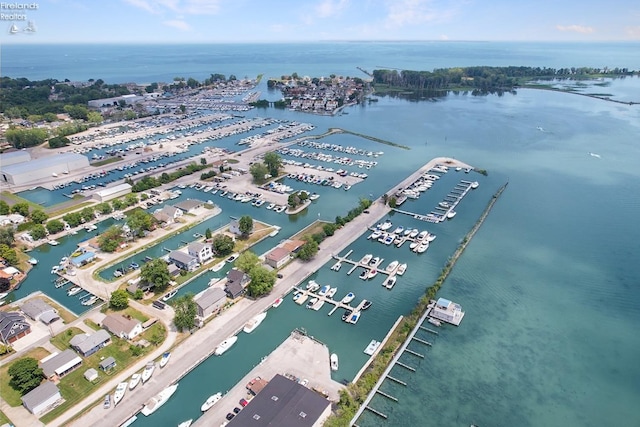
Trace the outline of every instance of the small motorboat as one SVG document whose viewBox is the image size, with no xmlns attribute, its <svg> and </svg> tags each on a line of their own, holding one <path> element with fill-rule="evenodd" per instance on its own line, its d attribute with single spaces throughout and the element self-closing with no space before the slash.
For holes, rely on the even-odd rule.
<svg viewBox="0 0 640 427">
<path fill-rule="evenodd" d="M 141 378 L 141 375 L 136 373 L 137 374 L 133 374 L 128 384 L 129 389 L 131 390 L 135 389 L 140 382 Z"/>
<path fill-rule="evenodd" d="M 396 276 L 392 275 L 390 275 L 383 283 L 383 287 L 384 285 L 387 289 L 391 289 L 393 288 L 395 284 L 397 279 Z"/>
<path fill-rule="evenodd" d="M 363 300 L 363 301 L 362 305 L 361 310 L 366 310 L 371 307 L 372 303 L 371 301 L 367 300 Z"/>
<path fill-rule="evenodd" d="M 175 289 L 165 294 L 162 298 L 162 300 L 166 302 L 167 301 L 172 298 L 177 294 L 178 290 L 176 289 Z"/>
<path fill-rule="evenodd" d="M 344 304 L 349 304 L 355 298 L 355 294 L 352 292 L 350 292 L 340 301 Z"/>
<path fill-rule="evenodd" d="M 211 396 L 202 404 L 201 409 L 202 413 L 207 411 L 219 401 L 222 397 L 222 394 L 223 393 L 219 392 Z"/>
<path fill-rule="evenodd" d="M 327 292 L 325 296 L 328 298 L 333 298 L 333 297 L 336 293 L 338 289 L 336 288 L 338 287 L 332 287 Z"/>
<path fill-rule="evenodd" d="M 283 299 L 282 298 L 278 298 L 273 302 L 272 307 L 275 308 L 279 307 L 283 301 Z"/>
<path fill-rule="evenodd" d="M 405 263 L 399 265 L 396 271 L 396 274 L 401 276 L 402 275 L 404 274 L 407 268 L 407 264 Z"/>
<path fill-rule="evenodd" d="M 315 297 L 311 299 L 310 299 L 306 306 L 307 309 L 311 309 L 318 301 L 318 299 L 319 298 Z"/>
<path fill-rule="evenodd" d="M 165 352 L 162 357 L 159 364 L 160 368 L 164 368 L 167 364 L 168 363 L 171 356 L 171 353 L 169 352 Z"/>
<path fill-rule="evenodd" d="M 339 364 L 338 357 L 336 353 L 332 353 L 330 357 L 330 362 L 331 370 L 333 371 L 337 371 L 339 368 Z"/>
</svg>

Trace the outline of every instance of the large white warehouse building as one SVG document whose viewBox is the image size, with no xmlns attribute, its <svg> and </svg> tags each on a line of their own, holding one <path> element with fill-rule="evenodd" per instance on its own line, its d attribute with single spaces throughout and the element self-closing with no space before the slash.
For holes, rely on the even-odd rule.
<svg viewBox="0 0 640 427">
<path fill-rule="evenodd" d="M 0 181 L 15 185 L 22 185 L 50 180 L 53 176 L 76 171 L 84 168 L 89 167 L 89 161 L 87 157 L 76 153 L 63 153 L 56 155 L 50 156 L 8 165 L 0 164 Z"/>
</svg>

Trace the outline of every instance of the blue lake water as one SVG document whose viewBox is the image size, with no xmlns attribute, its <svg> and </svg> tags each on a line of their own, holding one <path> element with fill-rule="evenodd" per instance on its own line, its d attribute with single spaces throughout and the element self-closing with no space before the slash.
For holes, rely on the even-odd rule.
<svg viewBox="0 0 640 427">
<path fill-rule="evenodd" d="M 251 335 L 241 335 L 235 347 L 221 358 L 209 359 L 183 380 L 175 396 L 152 417 L 139 420 L 135 425 L 155 425 L 161 419 L 172 425 L 199 414 L 198 407 L 214 391 L 226 390 L 296 327 L 303 327 L 340 355 L 341 367 L 335 379 L 352 378 L 365 360 L 362 350 L 371 339 L 381 339 L 399 315 L 408 313 L 427 285 L 433 281 L 458 242 L 475 221 L 495 190 L 508 180 L 509 186 L 438 294 L 461 304 L 467 313 L 460 327 L 442 327 L 432 348 L 410 347 L 427 355 L 423 361 L 404 355 L 402 361 L 418 369 L 414 374 L 394 368 L 392 375 L 408 382 L 407 388 L 385 382 L 382 389 L 399 398 L 398 404 L 377 396 L 370 405 L 390 416 L 386 421 L 367 411 L 357 423 L 362 426 L 430 425 L 551 426 L 640 425 L 640 365 L 636 362 L 640 351 L 640 268 L 637 261 L 640 237 L 639 160 L 640 115 L 638 108 L 568 94 L 519 89 L 516 94 L 482 96 L 452 95 L 436 102 L 415 102 L 383 97 L 377 102 L 347 109 L 349 114 L 330 118 L 269 110 L 255 114 L 313 123 L 318 133 L 329 127 L 341 127 L 410 146 L 408 151 L 338 134 L 328 142 L 358 144 L 385 152 L 367 180 L 348 191 L 308 187 L 323 192 L 320 200 L 292 225 L 283 216 L 204 194 L 222 206 L 224 213 L 212 220 L 221 223 L 248 210 L 258 219 L 285 226 L 277 237 L 268 239 L 257 248 L 258 253 L 319 216 L 329 220 L 355 206 L 357 196 L 378 195 L 434 156 L 448 155 L 489 171 L 489 177 L 476 176 L 482 186 L 463 200 L 454 220 L 434 226 L 394 214 L 393 223 L 430 229 L 438 236 L 427 253 L 417 257 L 406 248 L 394 249 L 360 238 L 350 246 L 356 257 L 368 252 L 411 263 L 407 272 L 391 292 L 381 287 L 382 277 L 368 283 L 324 267 L 314 278 L 339 287 L 339 294 L 352 290 L 360 298 L 372 299 L 374 304 L 355 326 L 342 323 L 338 317 L 309 311 L 287 300 Z M 167 46 L 140 53 L 143 48 L 101 47 L 92 61 L 78 62 L 93 47 L 23 47 L 43 56 L 22 54 L 21 47 L 3 46 L 4 74 L 34 78 L 103 78 L 109 82 L 170 80 L 174 75 L 206 77 L 210 72 L 279 75 L 294 72 L 311 75 L 357 74 L 356 65 L 369 69 L 379 66 L 420 69 L 462 65 L 602 66 L 640 68 L 639 44 L 449 43 L 347 43 L 341 44 L 216 46 L 212 48 Z M 458 177 L 452 172 L 417 202 L 408 202 L 403 208 L 430 210 Z M 638 78 L 613 83 L 605 92 L 613 91 L 626 101 L 636 100 Z M 67 251 L 66 240 L 58 248 L 41 248 L 42 252 L 55 251 L 56 262 Z M 41 287 L 29 278 L 20 293 Z M 42 283 L 49 283 L 49 266 L 39 265 L 44 271 Z M 126 56 L 133 63 L 125 68 L 115 65 Z M 204 279 L 189 286 L 205 287 Z"/>
</svg>

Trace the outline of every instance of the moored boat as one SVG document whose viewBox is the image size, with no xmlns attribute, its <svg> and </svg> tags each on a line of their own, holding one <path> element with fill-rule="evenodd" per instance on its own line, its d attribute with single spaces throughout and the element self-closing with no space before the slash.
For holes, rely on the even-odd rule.
<svg viewBox="0 0 640 427">
<path fill-rule="evenodd" d="M 471 183 L 470 187 L 473 189 L 475 189 L 479 187 L 479 182 L 475 181 Z"/>
<path fill-rule="evenodd" d="M 401 276 L 402 275 L 404 274 L 406 270 L 408 265 L 405 263 L 399 265 L 396 271 L 396 274 Z"/>
<path fill-rule="evenodd" d="M 214 352 L 215 355 L 219 356 L 226 352 L 237 341 L 237 336 L 231 336 L 225 340 L 217 347 L 216 348 Z"/>
<path fill-rule="evenodd" d="M 455 211 L 449 211 L 446 216 L 447 216 L 448 219 L 451 219 L 455 217 L 456 213 Z"/>
<path fill-rule="evenodd" d="M 159 408 L 165 403 L 166 403 L 169 399 L 175 392 L 177 390 L 178 384 L 174 384 L 166 388 L 156 395 L 147 401 L 141 412 L 143 415 L 148 416 L 155 412 Z"/>
<path fill-rule="evenodd" d="M 365 265 L 369 263 L 373 257 L 373 255 L 371 254 L 367 254 L 361 259 L 360 263 Z"/>
<path fill-rule="evenodd" d="M 306 306 L 307 309 L 310 309 L 317 303 L 319 299 L 317 297 L 313 297 L 315 298 L 310 299 Z"/>
<path fill-rule="evenodd" d="M 328 298 L 332 298 L 336 293 L 338 289 L 336 288 L 338 287 L 332 287 L 327 292 L 325 296 Z"/>
<path fill-rule="evenodd" d="M 391 262 L 385 269 L 388 273 L 392 273 L 398 266 L 399 265 L 399 261 L 395 260 Z"/>
<path fill-rule="evenodd" d="M 321 296 L 325 296 L 329 291 L 331 289 L 329 285 L 325 285 L 318 291 L 318 295 Z"/>
<path fill-rule="evenodd" d="M 58 244 L 60 243 L 56 240 L 53 239 L 48 241 L 49 245 L 54 246 L 60 245 Z"/>
<path fill-rule="evenodd" d="M 164 368 L 167 364 L 168 363 L 171 356 L 171 353 L 169 352 L 165 352 L 162 356 L 162 357 L 159 364 L 160 368 Z"/>
<path fill-rule="evenodd" d="M 167 301 L 172 298 L 177 294 L 178 290 L 176 289 L 175 289 L 165 294 L 162 298 L 162 300 L 166 302 Z"/>
<path fill-rule="evenodd" d="M 356 324 L 358 321 L 360 317 L 361 312 L 353 312 L 346 321 L 349 323 Z"/>
<path fill-rule="evenodd" d="M 338 357 L 336 353 L 332 353 L 330 357 L 330 366 L 332 371 L 337 371 L 339 368 L 339 362 Z"/>
<path fill-rule="evenodd" d="M 82 288 L 77 286 L 74 286 L 67 291 L 67 295 L 70 296 L 76 295 L 78 293 L 82 290 Z"/>
<path fill-rule="evenodd" d="M 279 307 L 283 301 L 283 299 L 282 298 L 278 298 L 272 303 L 272 307 L 275 308 Z"/>
<path fill-rule="evenodd" d="M 430 317 L 427 318 L 428 322 L 435 326 L 441 326 L 441 322 L 438 320 L 434 318 Z"/>
<path fill-rule="evenodd" d="M 367 275 L 367 280 L 374 278 L 378 273 L 377 269 L 374 268 L 370 270 L 369 271 Z"/>
<path fill-rule="evenodd" d="M 243 329 L 244 333 L 250 333 L 254 331 L 262 322 L 265 318 L 266 318 L 267 314 L 266 312 L 262 312 L 254 317 L 250 321 L 246 323 Z"/>
<path fill-rule="evenodd" d="M 128 384 L 129 389 L 131 390 L 135 389 L 140 382 L 141 378 L 141 375 L 136 373 L 137 374 L 133 374 Z"/>
<path fill-rule="evenodd" d="M 208 410 L 218 402 L 222 397 L 222 394 L 223 393 L 219 392 L 213 395 L 212 395 L 202 404 L 201 409 L 202 412 L 206 412 Z"/>
<path fill-rule="evenodd" d="M 352 292 L 350 292 L 340 301 L 344 304 L 349 304 L 355 298 L 355 294 Z"/>
<path fill-rule="evenodd" d="M 31 258 L 28 260 L 29 264 L 33 265 L 37 265 L 38 264 L 38 260 L 34 258 Z"/>
<path fill-rule="evenodd" d="M 383 283 L 383 287 L 384 286 L 388 289 L 392 289 L 395 285 L 397 279 L 396 276 L 392 275 L 388 276 Z"/>
<path fill-rule="evenodd" d="M 193 419 L 190 419 L 178 424 L 178 427 L 190 427 L 193 421 Z"/>
<path fill-rule="evenodd" d="M 361 310 L 366 310 L 371 307 L 372 303 L 371 301 L 365 299 L 362 303 Z"/>
<path fill-rule="evenodd" d="M 360 279 L 365 280 L 367 279 L 368 275 L 368 273 L 369 271 L 365 269 L 359 276 Z"/>
</svg>

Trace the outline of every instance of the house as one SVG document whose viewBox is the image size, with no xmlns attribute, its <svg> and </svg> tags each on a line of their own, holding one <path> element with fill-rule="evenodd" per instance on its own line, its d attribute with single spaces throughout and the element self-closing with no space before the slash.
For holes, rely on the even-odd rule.
<svg viewBox="0 0 640 427">
<path fill-rule="evenodd" d="M 75 354 L 70 348 L 60 353 L 55 353 L 41 360 L 41 367 L 47 379 L 61 378 L 80 367 L 82 363 L 82 359 Z"/>
<path fill-rule="evenodd" d="M 21 311 L 26 315 L 35 321 L 39 320 L 48 325 L 54 321 L 60 318 L 58 314 L 56 309 L 55 309 L 44 301 L 40 299 L 32 299 L 24 303 L 21 307 Z"/>
<path fill-rule="evenodd" d="M 71 257 L 70 262 L 74 267 L 78 268 L 83 266 L 89 263 L 94 261 L 96 256 L 94 252 L 87 251 L 76 257 Z"/>
<path fill-rule="evenodd" d="M 0 311 L 0 341 L 5 344 L 12 343 L 25 336 L 31 332 L 30 324 L 26 320 L 24 316 L 17 312 L 8 312 Z"/>
<path fill-rule="evenodd" d="M 184 214 L 184 211 L 174 206 L 166 205 L 162 208 L 154 211 L 153 215 L 159 223 L 168 224 L 172 224 L 179 218 Z"/>
<path fill-rule="evenodd" d="M 213 257 L 213 251 L 211 245 L 199 242 L 193 242 L 188 246 L 187 250 L 189 255 L 197 258 L 199 263 L 203 264 L 207 261 Z"/>
<path fill-rule="evenodd" d="M 110 356 L 99 363 L 99 367 L 105 372 L 112 369 L 116 367 L 117 364 L 115 358 Z"/>
<path fill-rule="evenodd" d="M 240 231 L 239 225 L 239 221 L 237 219 L 233 219 L 235 220 L 232 220 L 229 226 L 229 232 L 237 236 L 240 236 L 244 234 Z"/>
<path fill-rule="evenodd" d="M 175 207 L 180 209 L 187 213 L 192 213 L 204 205 L 204 202 L 196 199 L 187 199 L 185 200 L 180 202 L 175 205 Z"/>
<path fill-rule="evenodd" d="M 187 271 L 192 271 L 198 268 L 200 265 L 197 258 L 187 253 L 183 252 L 179 250 L 175 250 L 170 253 L 168 257 L 169 261 L 173 263 L 180 268 Z"/>
<path fill-rule="evenodd" d="M 221 288 L 212 287 L 207 289 L 195 297 L 194 300 L 197 306 L 197 313 L 200 318 L 205 318 L 219 311 L 224 305 L 226 303 L 227 295 Z"/>
<path fill-rule="evenodd" d="M 458 304 L 444 298 L 439 298 L 430 313 L 430 316 L 454 325 L 458 326 L 463 318 L 465 313 L 462 311 L 462 307 Z"/>
<path fill-rule="evenodd" d="M 98 379 L 98 372 L 93 368 L 89 368 L 83 375 L 87 381 L 92 382 Z"/>
<path fill-rule="evenodd" d="M 175 276 L 179 275 L 181 270 L 180 269 L 176 264 L 172 263 L 168 264 L 168 271 L 171 276 Z"/>
<path fill-rule="evenodd" d="M 265 257 L 265 263 L 276 269 L 281 267 L 287 263 L 291 258 L 290 252 L 282 247 L 276 247 L 268 253 Z"/>
<path fill-rule="evenodd" d="M 255 427 L 279 426 L 296 427 L 321 427 L 331 413 L 331 402 L 319 394 L 304 386 L 281 375 L 277 374 L 265 386 L 250 402 L 250 403 L 229 422 L 228 427 L 250 426 Z"/>
<path fill-rule="evenodd" d="M 109 333 L 105 329 L 101 329 L 91 334 L 81 334 L 75 335 L 68 344 L 84 357 L 88 357 L 107 345 L 111 342 Z"/>
<path fill-rule="evenodd" d="M 302 240 L 287 240 L 286 242 L 281 245 L 284 249 L 288 250 L 291 254 L 297 254 L 302 247 L 306 242 Z"/>
<path fill-rule="evenodd" d="M 226 277 L 227 281 L 225 287 L 225 291 L 230 298 L 234 299 L 240 296 L 245 292 L 245 287 L 249 284 L 250 280 L 249 276 L 243 272 L 239 270 L 234 268 L 228 272 Z"/>
<path fill-rule="evenodd" d="M 131 340 L 137 336 L 143 331 L 141 322 L 134 319 L 128 319 L 119 314 L 112 313 L 106 316 L 105 317 L 102 322 L 102 327 L 104 328 L 112 334 L 122 339 Z"/>
<path fill-rule="evenodd" d="M 28 411 L 37 416 L 38 416 L 53 408 L 63 401 L 62 397 L 58 388 L 52 381 L 46 381 L 25 395 L 21 398 L 23 405 Z"/>
</svg>

